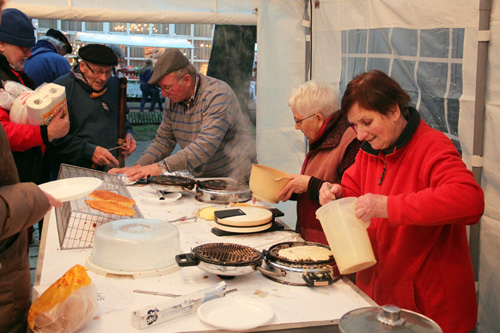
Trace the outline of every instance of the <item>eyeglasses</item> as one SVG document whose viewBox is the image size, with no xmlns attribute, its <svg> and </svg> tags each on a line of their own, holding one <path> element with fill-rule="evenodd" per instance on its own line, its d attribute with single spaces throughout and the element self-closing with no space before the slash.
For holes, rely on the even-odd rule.
<svg viewBox="0 0 500 333">
<path fill-rule="evenodd" d="M 93 74 L 99 77 L 100 76 L 104 74 L 107 77 L 111 75 L 112 71 L 113 70 L 103 71 L 94 71 L 90 65 L 87 62 L 83 61 L 83 62 L 90 70 Z"/>
<path fill-rule="evenodd" d="M 316 115 L 316 113 L 313 114 L 302 119 L 298 120 L 295 118 L 294 117 L 295 124 L 299 124 L 303 121 Z"/>
<path fill-rule="evenodd" d="M 176 83 L 172 84 L 171 86 L 163 88 L 161 88 L 163 92 L 167 93 L 171 93 L 170 92 L 176 84 Z M 177 84 L 180 84 L 183 78 L 182 77 L 178 80 Z"/>
<path fill-rule="evenodd" d="M 23 47 L 19 46 L 19 47 L 22 51 L 25 55 L 26 54 L 30 52 L 31 50 L 31 48 L 29 47 Z"/>
</svg>

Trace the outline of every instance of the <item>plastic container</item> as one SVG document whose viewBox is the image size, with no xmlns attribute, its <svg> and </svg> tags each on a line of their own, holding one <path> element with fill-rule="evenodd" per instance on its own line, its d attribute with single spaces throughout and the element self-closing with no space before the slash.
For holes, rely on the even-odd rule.
<svg viewBox="0 0 500 333">
<path fill-rule="evenodd" d="M 292 179 L 291 175 L 283 171 L 262 165 L 254 164 L 252 166 L 249 182 L 249 186 L 252 191 L 254 197 L 263 201 L 274 203 L 278 203 L 279 201 L 276 197 L 277 193 Z"/>
<path fill-rule="evenodd" d="M 341 274 L 351 274 L 362 270 L 374 265 L 376 261 L 366 229 L 369 225 L 356 217 L 354 211 L 354 205 L 357 198 L 353 197 L 348 197 L 333 201 L 319 208 L 316 212 L 316 217 L 320 222 Z"/>
</svg>

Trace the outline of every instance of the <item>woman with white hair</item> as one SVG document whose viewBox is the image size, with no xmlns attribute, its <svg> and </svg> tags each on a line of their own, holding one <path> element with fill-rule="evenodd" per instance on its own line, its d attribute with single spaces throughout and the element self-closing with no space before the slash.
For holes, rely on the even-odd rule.
<svg viewBox="0 0 500 333">
<path fill-rule="evenodd" d="M 320 223 L 315 216 L 315 211 L 320 207 L 319 200 L 319 190 L 323 182 L 339 182 L 345 170 L 354 163 L 355 157 L 359 149 L 360 143 L 356 138 L 356 134 L 343 114 L 338 111 L 339 101 L 338 94 L 328 85 L 313 81 L 307 81 L 292 91 L 288 103 L 293 114 L 296 129 L 302 131 L 309 143 L 309 151 L 304 161 L 300 174 L 292 175 L 292 180 L 276 195 L 279 200 L 286 201 L 291 198 L 297 200 L 297 214 L 298 218 L 296 230 L 300 232 L 303 239 L 328 245 L 327 241 Z"/>
</svg>

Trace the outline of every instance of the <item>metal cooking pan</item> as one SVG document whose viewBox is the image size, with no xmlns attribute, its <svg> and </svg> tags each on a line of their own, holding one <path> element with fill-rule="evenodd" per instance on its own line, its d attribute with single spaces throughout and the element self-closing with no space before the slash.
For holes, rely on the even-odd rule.
<svg viewBox="0 0 500 333">
<path fill-rule="evenodd" d="M 230 243 L 206 243 L 193 248 L 191 253 L 187 253 L 176 255 L 176 262 L 180 267 L 193 266 L 197 266 L 201 269 L 209 273 L 215 274 L 222 279 L 231 279 L 237 276 L 245 275 L 253 272 L 257 270 L 262 271 L 261 265 L 263 257 L 261 252 L 251 247 L 243 245 Z M 283 276 L 281 272 L 276 273 L 268 272 L 271 275 L 275 277 Z"/>
<path fill-rule="evenodd" d="M 167 192 L 180 192 L 185 191 L 193 193 L 192 191 L 195 186 L 196 182 L 194 179 L 186 177 L 180 176 L 161 175 L 157 176 L 148 176 L 147 181 L 153 189 L 157 190 L 161 190 Z"/>
</svg>

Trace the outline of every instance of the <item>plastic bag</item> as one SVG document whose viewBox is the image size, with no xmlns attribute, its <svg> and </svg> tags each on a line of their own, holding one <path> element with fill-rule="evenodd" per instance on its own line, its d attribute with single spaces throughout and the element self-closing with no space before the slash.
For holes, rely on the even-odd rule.
<svg viewBox="0 0 500 333">
<path fill-rule="evenodd" d="M 2 81 L 3 89 L 0 89 L 0 107 L 7 111 L 11 110 L 13 104 L 16 98 L 22 94 L 26 92 L 32 92 L 31 89 L 17 82 L 13 81 Z"/>
<path fill-rule="evenodd" d="M 95 286 L 91 281 L 84 267 L 80 265 L 75 265 L 53 284 L 39 297 L 35 301 L 30 308 L 28 316 L 28 324 L 31 330 L 35 332 L 76 332 L 85 326 L 95 315 L 97 308 L 97 292 Z"/>
</svg>

